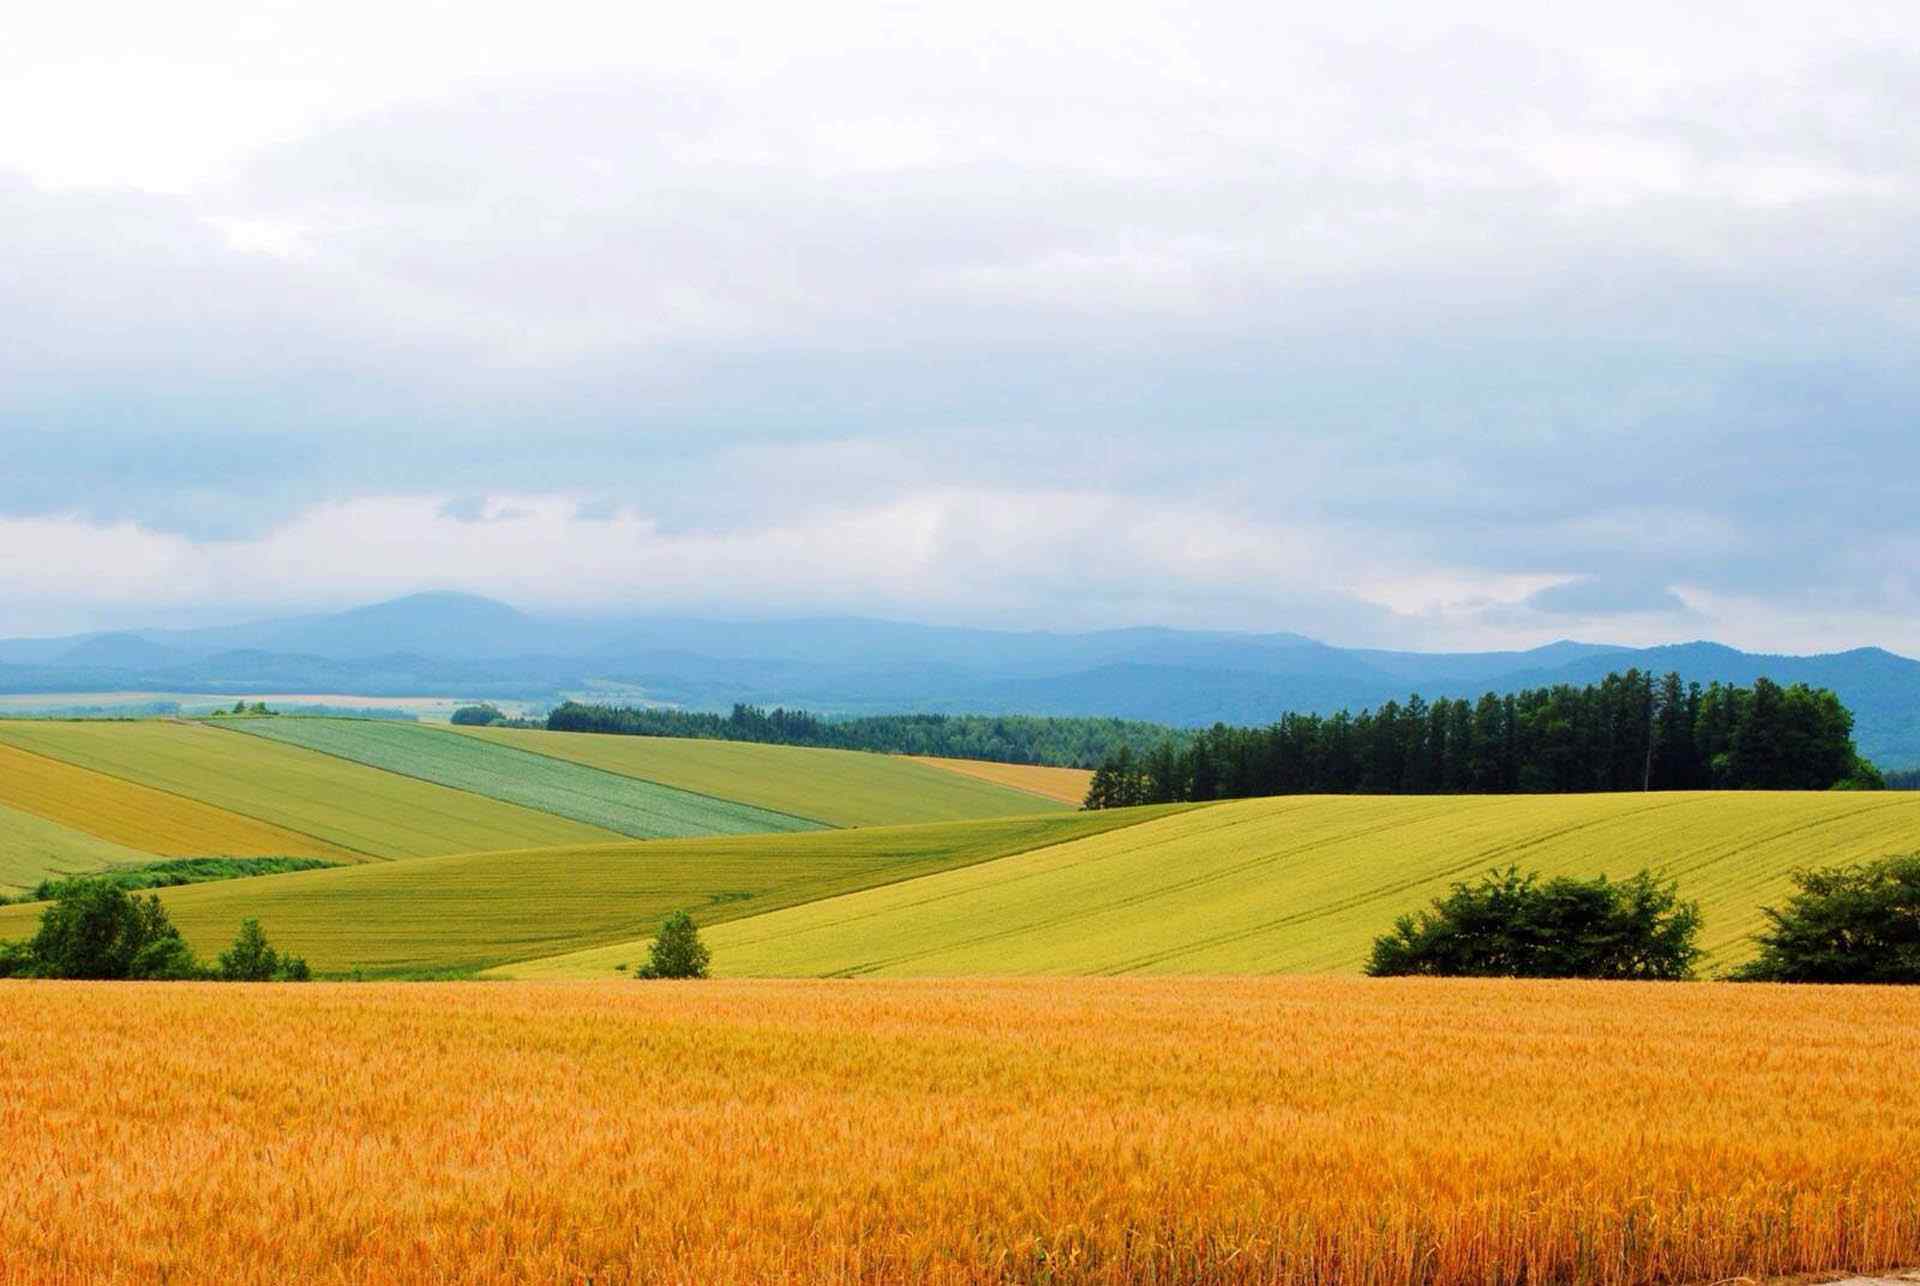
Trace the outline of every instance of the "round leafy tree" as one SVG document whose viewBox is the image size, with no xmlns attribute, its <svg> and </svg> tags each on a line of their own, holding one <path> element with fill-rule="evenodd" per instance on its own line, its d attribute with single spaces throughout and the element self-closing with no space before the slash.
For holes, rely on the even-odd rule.
<svg viewBox="0 0 1920 1286">
<path fill-rule="evenodd" d="M 1758 936 L 1760 956 L 1731 974 L 1736 980 L 1844 983 L 1920 983 L 1920 854 L 1864 863 L 1798 872 L 1793 876 L 1799 890 L 1782 909 L 1763 908 L 1771 927 Z"/>
<path fill-rule="evenodd" d="M 1377 977 L 1398 975 L 1677 980 L 1691 977 L 1700 952 L 1695 943 L 1700 923 L 1697 904 L 1679 902 L 1675 884 L 1662 884 L 1647 870 L 1623 881 L 1561 877 L 1542 883 L 1537 873 L 1522 874 L 1512 867 L 1490 873 L 1477 884 L 1458 883 L 1428 911 L 1398 920 L 1392 933 L 1376 939 L 1366 972 Z"/>
</svg>

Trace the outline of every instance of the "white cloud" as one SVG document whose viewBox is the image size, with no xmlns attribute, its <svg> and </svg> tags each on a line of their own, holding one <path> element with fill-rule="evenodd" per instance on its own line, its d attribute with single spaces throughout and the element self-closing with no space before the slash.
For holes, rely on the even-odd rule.
<svg viewBox="0 0 1920 1286">
<path fill-rule="evenodd" d="M 694 603 L 817 599 L 895 613 L 1018 621 L 1202 620 L 1408 643 L 1522 641 L 1565 633 L 1784 632 L 1834 643 L 1905 638 L 1913 588 L 1871 554 L 1912 545 L 1920 294 L 1920 137 L 1909 131 L 1920 29 L 1888 5 L 1619 4 L 1597 12 L 1513 2 L 1326 7 L 1070 0 L 1065 4 L 721 1 L 667 11 L 580 0 L 545 5 L 195 2 L 164 8 L 92 1 L 13 14 L 0 56 L 0 514 L 7 537 L 73 545 L 69 578 L 6 561 L 17 620 L 269 601 L 355 601 L 429 582 L 493 588 L 527 602 L 625 592 Z M 1586 578 L 1681 593 L 1700 615 L 1539 613 L 1533 592 Z"/>
</svg>

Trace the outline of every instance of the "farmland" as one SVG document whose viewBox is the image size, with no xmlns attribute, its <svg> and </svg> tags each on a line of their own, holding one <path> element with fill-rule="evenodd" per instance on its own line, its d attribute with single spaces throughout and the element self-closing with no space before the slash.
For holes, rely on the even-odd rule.
<svg viewBox="0 0 1920 1286">
<path fill-rule="evenodd" d="M 1037 813 L 1061 801 L 1056 796 L 983 774 L 972 780 L 907 758 L 863 752 L 725 741 L 494 728 L 463 728 L 455 731 L 486 741 L 548 755 L 611 772 L 819 820 L 835 826 L 891 825 Z"/>
<path fill-rule="evenodd" d="M 82 832 L 29 813 L 0 805 L 0 895 L 21 894 L 46 877 L 98 870 L 111 865 L 149 860 L 151 855 Z"/>
<path fill-rule="evenodd" d="M 0 803 L 155 856 L 299 856 L 349 860 L 348 851 L 310 836 L 178 795 L 0 744 Z"/>
<path fill-rule="evenodd" d="M 0 1243 L 9 1279 L 879 1281 L 1355 1281 L 1449 1285 L 1491 1281 L 1680 1282 L 1920 1262 L 1920 1094 L 1887 1037 L 1920 1027 L 1920 996 L 1909 990 L 1279 978 L 926 982 L 261 987 L 0 984 Z"/>
<path fill-rule="evenodd" d="M 662 916 L 678 908 L 691 908 L 705 925 L 996 858 L 1125 826 L 1167 811 L 1149 809 L 846 831 L 714 838 L 480 853 L 382 863 L 163 890 L 159 895 L 191 944 L 208 954 L 230 942 L 243 917 L 262 919 L 277 945 L 304 956 L 321 972 L 362 971 L 370 976 L 457 973 L 595 947 L 611 949 L 603 969 L 643 958 L 643 948 L 621 946 L 650 935 Z M 0 941 L 28 937 L 37 922 L 39 907 L 0 908 Z"/>
<path fill-rule="evenodd" d="M 237 813 L 365 857 L 390 858 L 516 847 L 607 842 L 623 838 L 615 832 L 355 764 L 336 758 L 200 724 L 153 721 L 135 723 L 0 721 L 0 746 L 10 746 Z"/>
<path fill-rule="evenodd" d="M 718 972 L 763 976 L 1177 973 L 1352 972 L 1360 969 L 1372 938 L 1458 881 L 1510 863 L 1554 873 L 1628 875 L 1645 865 L 1665 872 L 1702 906 L 1710 967 L 1743 958 L 1763 905 L 1782 900 L 1795 866 L 1852 860 L 1920 849 L 1920 793 L 1724 793 L 1534 797 L 1293 797 L 1212 805 L 1097 837 L 722 926 L 709 935 Z"/>
<path fill-rule="evenodd" d="M 644 838 L 818 830 L 819 822 L 709 795 L 696 794 L 493 742 L 455 735 L 451 731 L 396 722 L 310 718 L 235 720 L 225 728 L 565 818 L 624 836 Z"/>
<path fill-rule="evenodd" d="M 1085 799 L 1093 775 L 1091 770 L 1040 765 L 1008 764 L 974 760 L 933 757 L 914 757 L 916 762 L 972 778 L 993 783 L 1076 807 Z"/>
</svg>

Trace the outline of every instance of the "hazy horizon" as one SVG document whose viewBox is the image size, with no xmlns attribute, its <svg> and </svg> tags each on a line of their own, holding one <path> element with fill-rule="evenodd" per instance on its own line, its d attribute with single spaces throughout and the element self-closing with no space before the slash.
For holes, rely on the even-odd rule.
<svg viewBox="0 0 1920 1286">
<path fill-rule="evenodd" d="M 1338 11 L 1232 2 L 786 6 L 735 0 L 664 14 L 585 0 L 434 8 L 199 3 L 164 10 L 111 0 L 19 14 L 1 56 L 0 194 L 0 638 L 225 623 L 353 607 L 436 586 L 544 612 L 778 618 L 812 614 L 1057 632 L 1145 625 L 1299 633 L 1334 644 L 1430 651 L 1521 649 L 1564 638 L 1633 645 L 1709 639 L 1753 651 L 1802 654 L 1871 646 L 1920 655 L 1920 245 L 1920 140 L 1904 126 L 1920 93 L 1920 25 L 1896 5 L 1625 4 L 1578 15 L 1495 1 Z"/>
</svg>

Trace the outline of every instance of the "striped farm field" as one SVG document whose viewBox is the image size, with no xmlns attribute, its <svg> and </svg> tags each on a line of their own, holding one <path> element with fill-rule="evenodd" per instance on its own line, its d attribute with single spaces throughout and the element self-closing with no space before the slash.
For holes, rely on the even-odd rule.
<svg viewBox="0 0 1920 1286">
<path fill-rule="evenodd" d="M 628 837 L 653 838 L 820 830 L 821 822 L 719 797 L 697 794 L 490 741 L 460 736 L 446 729 L 389 721 L 313 718 L 235 720 L 221 727 L 565 818 Z"/>
<path fill-rule="evenodd" d="M 764 976 L 1358 972 L 1373 938 L 1459 881 L 1511 864 L 1552 874 L 1625 876 L 1647 866 L 1677 879 L 1683 896 L 1701 903 L 1709 968 L 1744 959 L 1764 905 L 1783 901 L 1792 869 L 1920 850 L 1920 793 L 1723 793 L 1531 797 L 1291 797 L 1216 804 L 1092 838 L 717 927 L 708 937 L 719 974 Z"/>
<path fill-rule="evenodd" d="M 351 861 L 354 854 L 317 838 L 178 795 L 0 744 L 0 803 L 155 856 L 299 856 Z"/>
<path fill-rule="evenodd" d="M 614 832 L 258 738 L 241 736 L 203 724 L 168 721 L 116 722 L 22 721 L 0 721 L 0 745 L 26 750 L 82 768 L 209 804 L 367 857 L 390 858 L 493 849 L 616 841 L 622 837 Z"/>
<path fill-rule="evenodd" d="M 1086 798 L 1093 776 L 1092 770 L 1051 766 L 1009 764 L 976 760 L 918 756 L 913 761 L 971 778 L 989 782 L 1072 806 L 1079 806 Z"/>
<path fill-rule="evenodd" d="M 703 926 L 1076 839 L 1164 814 L 1164 808 L 843 831 L 708 838 L 472 854 L 381 863 L 164 889 L 158 894 L 194 948 L 207 956 L 230 943 L 244 917 L 260 918 L 275 945 L 304 956 L 320 972 L 396 976 L 460 973 L 591 948 L 603 948 L 606 974 L 618 963 L 644 960 L 644 943 L 664 915 L 684 907 Z M 40 907 L 0 907 L 0 941 L 27 938 L 35 930 Z"/>
<path fill-rule="evenodd" d="M 1636 1286 L 1913 1267 L 1920 1257 L 1920 1099 L 1898 1040 L 1920 1028 L 1920 989 L 1322 978 L 259 986 L 0 983 L 0 1280 L 27 1282 L 816 1282 L 1353 1283 L 1436 1286 L 1521 1282 Z"/>
<path fill-rule="evenodd" d="M 464 735 L 706 795 L 728 798 L 845 827 L 947 821 L 1037 813 L 1059 803 L 1058 797 L 986 778 L 968 779 L 904 757 L 861 752 L 722 741 L 495 728 L 461 728 Z M 1079 795 L 1067 802 L 1077 805 L 1086 791 L 1083 783 Z"/>
<path fill-rule="evenodd" d="M 0 894 L 20 895 L 45 878 L 97 871 L 112 866 L 151 861 L 154 856 L 48 820 L 40 816 L 0 805 Z"/>
</svg>

